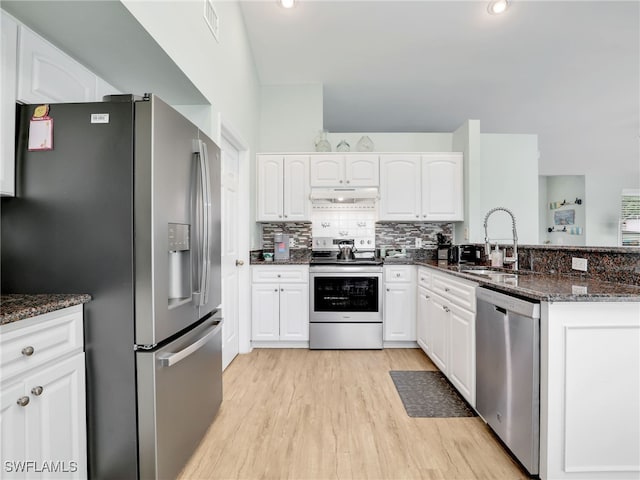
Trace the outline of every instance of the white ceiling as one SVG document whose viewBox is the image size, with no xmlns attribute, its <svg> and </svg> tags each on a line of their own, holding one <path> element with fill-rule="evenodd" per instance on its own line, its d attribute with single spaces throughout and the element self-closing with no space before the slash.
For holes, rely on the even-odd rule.
<svg viewBox="0 0 640 480">
<path fill-rule="evenodd" d="M 324 84 L 324 127 L 333 132 L 452 132 L 467 119 L 480 119 L 483 133 L 540 133 L 542 145 L 563 134 L 574 139 L 600 137 L 619 147 L 621 139 L 637 156 L 639 124 L 640 3 L 636 1 L 514 1 L 502 17 L 487 14 L 487 1 L 298 1 L 296 8 L 288 11 L 269 1 L 242 1 L 242 8 L 261 84 Z M 554 155 L 563 155 L 563 147 L 557 147 Z"/>
</svg>

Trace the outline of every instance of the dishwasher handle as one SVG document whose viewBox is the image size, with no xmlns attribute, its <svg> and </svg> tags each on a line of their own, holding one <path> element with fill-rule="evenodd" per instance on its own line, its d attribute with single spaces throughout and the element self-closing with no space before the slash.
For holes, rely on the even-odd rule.
<svg viewBox="0 0 640 480">
<path fill-rule="evenodd" d="M 222 328 L 222 320 L 216 325 L 214 326 L 206 333 L 195 342 L 183 349 L 177 352 L 167 353 L 158 357 L 159 364 L 163 367 L 171 367 L 194 353 L 207 343 L 213 336 L 217 335 Z"/>
</svg>

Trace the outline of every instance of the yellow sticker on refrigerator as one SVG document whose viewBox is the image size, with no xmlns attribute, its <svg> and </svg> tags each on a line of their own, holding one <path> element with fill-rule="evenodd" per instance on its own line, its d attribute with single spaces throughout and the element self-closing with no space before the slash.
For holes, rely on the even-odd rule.
<svg viewBox="0 0 640 480">
<path fill-rule="evenodd" d="M 49 110 L 49 105 L 39 105 L 35 109 L 29 125 L 28 150 L 30 151 L 53 150 L 53 119 L 48 116 Z"/>
</svg>

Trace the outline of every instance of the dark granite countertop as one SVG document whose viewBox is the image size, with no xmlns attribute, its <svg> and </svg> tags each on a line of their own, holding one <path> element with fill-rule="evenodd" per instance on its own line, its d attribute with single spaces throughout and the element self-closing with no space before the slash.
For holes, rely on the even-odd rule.
<svg viewBox="0 0 640 480">
<path fill-rule="evenodd" d="M 385 265 L 412 265 L 427 266 L 495 289 L 540 301 L 575 302 L 629 302 L 640 301 L 640 286 L 598 280 L 584 275 L 542 273 L 520 270 L 516 276 L 502 277 L 487 277 L 461 272 L 458 266 L 438 267 L 436 261 L 417 258 L 410 256 L 404 258 L 385 258 Z M 309 264 L 310 258 L 310 250 L 292 250 L 291 259 L 277 261 L 265 262 L 260 255 L 252 255 L 251 265 L 286 265 Z"/>
<path fill-rule="evenodd" d="M 265 261 L 262 255 L 262 251 L 253 251 L 250 255 L 250 265 L 300 265 L 309 264 L 311 257 L 311 250 L 305 249 L 292 249 L 290 252 L 290 258 L 286 260 L 279 260 Z"/>
<path fill-rule="evenodd" d="M 554 302 L 640 302 L 640 286 L 601 281 L 583 276 L 575 276 L 563 274 L 551 274 L 520 271 L 515 275 L 487 277 L 469 273 L 461 272 L 457 266 L 439 267 L 432 261 L 415 262 L 416 265 L 425 266 L 463 278 L 507 293 L 511 293 L 536 300 Z M 504 268 L 501 272 L 512 273 Z"/>
<path fill-rule="evenodd" d="M 11 323 L 72 306 L 86 303 L 91 300 L 91 296 L 87 294 L 2 294 L 0 297 L 0 325 Z"/>
</svg>

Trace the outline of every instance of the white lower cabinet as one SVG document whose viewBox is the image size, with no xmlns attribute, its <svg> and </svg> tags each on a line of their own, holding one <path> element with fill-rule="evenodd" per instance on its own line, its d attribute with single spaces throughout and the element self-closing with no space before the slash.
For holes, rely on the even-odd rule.
<svg viewBox="0 0 640 480">
<path fill-rule="evenodd" d="M 391 342 L 411 342 L 415 347 L 416 335 L 416 288 L 415 275 L 416 267 L 412 265 L 385 265 L 384 270 L 384 301 L 383 318 L 384 323 L 383 336 L 386 347 L 395 346 Z M 401 343 L 396 346 L 406 346 Z"/>
<path fill-rule="evenodd" d="M 254 266 L 252 270 L 253 281 L 252 288 L 252 339 L 254 346 L 292 346 L 301 347 L 308 346 L 309 334 L 309 299 L 308 266 Z M 263 344 L 262 342 L 272 342 Z"/>
<path fill-rule="evenodd" d="M 451 275 L 420 266 L 418 273 L 420 280 L 418 290 L 418 313 L 417 317 L 418 331 L 418 344 L 434 363 L 447 377 L 471 406 L 475 406 L 475 290 L 477 284 L 457 278 Z"/>
<path fill-rule="evenodd" d="M 450 350 L 448 370 L 450 381 L 467 400 L 473 405 L 475 404 L 475 313 L 458 307 L 454 305 L 449 305 L 449 346 Z"/>
<path fill-rule="evenodd" d="M 85 360 L 82 344 L 82 306 L 72 307 L 0 327 L 3 351 L 2 366 L 9 365 L 10 375 L 6 377 L 3 370 L 2 387 L 0 397 L 0 444 L 3 478 L 86 478 Z M 52 358 L 48 354 L 55 350 L 57 355 Z M 47 341 L 52 337 L 59 339 L 55 342 Z M 68 332 L 66 336 L 61 337 L 60 332 Z"/>
</svg>

